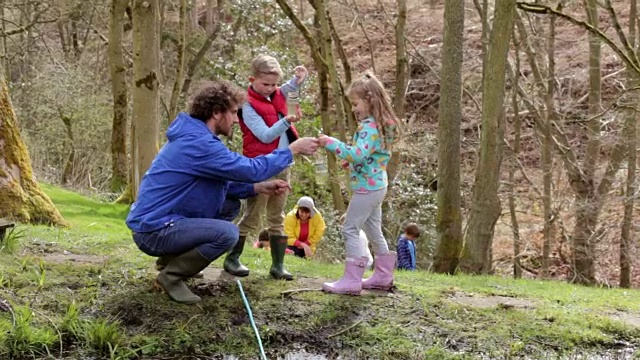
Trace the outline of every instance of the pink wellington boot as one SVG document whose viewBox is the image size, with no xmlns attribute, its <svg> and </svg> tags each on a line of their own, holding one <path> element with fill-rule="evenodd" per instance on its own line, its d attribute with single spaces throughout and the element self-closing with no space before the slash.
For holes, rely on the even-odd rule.
<svg viewBox="0 0 640 360">
<path fill-rule="evenodd" d="M 322 289 L 326 292 L 338 294 L 359 295 L 362 289 L 362 278 L 366 269 L 367 257 L 362 257 L 357 259 L 347 258 L 343 277 L 336 282 L 328 283 L 324 283 Z"/>
<path fill-rule="evenodd" d="M 374 272 L 371 277 L 362 281 L 362 289 L 371 289 L 390 290 L 393 286 L 393 278 L 396 262 L 396 252 L 390 252 L 386 254 L 376 255 L 374 262 Z"/>
</svg>

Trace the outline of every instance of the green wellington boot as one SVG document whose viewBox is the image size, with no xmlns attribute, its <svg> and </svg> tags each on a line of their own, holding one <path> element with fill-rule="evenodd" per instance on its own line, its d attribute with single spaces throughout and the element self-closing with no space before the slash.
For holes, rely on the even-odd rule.
<svg viewBox="0 0 640 360">
<path fill-rule="evenodd" d="M 245 246 L 246 236 L 240 236 L 238 241 L 234 248 L 230 251 L 225 259 L 223 266 L 225 271 L 235 276 L 241 277 L 245 277 L 249 275 L 249 269 L 240 263 L 239 258 L 243 251 Z"/>
<path fill-rule="evenodd" d="M 284 261 L 285 251 L 287 247 L 287 239 L 288 239 L 286 235 L 279 235 L 269 234 L 270 247 L 272 260 L 272 265 L 270 269 L 270 273 L 273 278 L 278 279 L 293 280 L 293 275 L 284 269 Z"/>
<path fill-rule="evenodd" d="M 161 256 L 156 259 L 156 265 L 155 267 L 157 271 L 162 271 L 167 264 L 174 258 L 175 258 L 175 255 L 163 255 L 165 256 Z M 193 278 L 197 278 L 199 279 L 204 278 L 204 275 L 201 271 L 193 276 Z"/>
<path fill-rule="evenodd" d="M 187 304 L 192 304 L 201 301 L 201 298 L 191 292 L 184 282 L 184 279 L 192 277 L 208 266 L 211 262 L 202 256 L 196 249 L 192 249 L 171 259 L 161 271 L 157 278 L 157 282 L 168 294 L 176 302 Z"/>
</svg>

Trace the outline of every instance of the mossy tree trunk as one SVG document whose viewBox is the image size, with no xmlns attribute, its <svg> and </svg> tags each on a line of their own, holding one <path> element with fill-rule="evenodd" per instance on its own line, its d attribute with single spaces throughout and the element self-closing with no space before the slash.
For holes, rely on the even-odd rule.
<svg viewBox="0 0 640 360">
<path fill-rule="evenodd" d="M 128 182 L 127 136 L 128 112 L 128 90 L 126 80 L 126 69 L 122 48 L 124 15 L 130 0 L 112 0 L 111 17 L 108 52 L 109 56 L 109 65 L 113 98 L 113 116 L 111 146 L 112 164 L 111 192 L 121 192 Z"/>
<path fill-rule="evenodd" d="M 0 205 L 0 218 L 7 218 L 26 223 L 54 225 L 67 225 L 67 224 L 50 199 L 40 188 L 33 176 L 31 162 L 25 145 L 21 138 L 17 123 L 17 118 L 9 94 L 3 71 L 0 67 Z"/>
<path fill-rule="evenodd" d="M 505 83 L 506 63 L 513 26 L 516 4 L 514 0 L 496 0 L 495 14 L 486 56 L 485 76 L 483 78 L 483 100 L 480 154 L 472 196 L 471 212 L 465 237 L 465 243 L 459 265 L 459 269 L 464 272 L 479 274 L 492 272 L 492 254 L 491 250 L 495 224 L 501 212 L 501 207 L 498 195 L 499 181 L 499 173 L 502 157 Z"/>
<path fill-rule="evenodd" d="M 434 260 L 434 271 L 441 273 L 452 273 L 456 270 L 462 246 L 460 179 L 460 132 L 462 117 L 462 64 L 464 17 L 464 3 L 458 0 L 446 0 L 444 15 L 443 58 L 448 60 L 442 63 L 441 78 L 441 84 L 440 111 L 438 125 L 438 171 L 437 210 L 436 226 L 437 242 Z"/>
<path fill-rule="evenodd" d="M 159 83 L 158 76 L 159 54 L 158 41 L 159 31 L 158 26 L 159 16 L 158 12 L 159 6 L 158 0 L 133 0 L 133 67 L 134 85 L 132 94 L 133 110 L 132 129 L 133 133 L 132 156 L 133 161 L 132 168 L 133 175 L 132 198 L 136 199 L 141 179 L 149 168 L 158 150 L 158 135 L 159 131 L 158 118 L 159 114 L 158 107 L 158 89 Z"/>
</svg>

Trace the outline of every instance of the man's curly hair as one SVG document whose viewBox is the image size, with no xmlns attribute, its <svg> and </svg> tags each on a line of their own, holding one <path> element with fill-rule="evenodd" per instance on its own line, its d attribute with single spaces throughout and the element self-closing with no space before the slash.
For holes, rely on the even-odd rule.
<svg viewBox="0 0 640 360">
<path fill-rule="evenodd" d="M 198 119 L 204 122 L 211 118 L 213 114 L 225 112 L 234 106 L 238 106 L 244 102 L 245 96 L 245 92 L 230 82 L 223 80 L 217 81 L 210 81 L 203 84 L 200 89 L 193 98 L 190 105 L 189 113 L 191 117 Z"/>
</svg>

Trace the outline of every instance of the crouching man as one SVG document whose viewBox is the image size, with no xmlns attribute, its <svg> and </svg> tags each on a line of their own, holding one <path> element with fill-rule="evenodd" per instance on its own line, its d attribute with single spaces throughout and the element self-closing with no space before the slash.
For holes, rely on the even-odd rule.
<svg viewBox="0 0 640 360">
<path fill-rule="evenodd" d="M 290 189 L 289 184 L 283 180 L 264 181 L 288 168 L 294 154 L 313 155 L 319 146 L 316 138 L 302 138 L 294 142 L 287 148 L 279 149 L 268 155 L 251 158 L 244 157 L 228 149 L 218 136 L 231 136 L 234 126 L 238 121 L 237 111 L 244 101 L 244 92 L 227 81 L 209 82 L 196 94 L 190 105 L 189 113 L 180 113 L 169 127 L 166 134 L 168 141 L 162 148 L 141 181 L 137 200 L 132 206 L 126 222 L 133 233 L 133 239 L 140 250 L 149 255 L 157 257 L 161 270 L 157 278 L 157 284 L 163 288 L 174 301 L 189 304 L 199 302 L 201 298 L 191 292 L 183 280 L 197 274 L 221 255 L 234 247 L 239 237 L 239 229 L 231 221 L 236 217 L 240 209 L 240 200 L 262 194 L 284 194 Z"/>
</svg>

